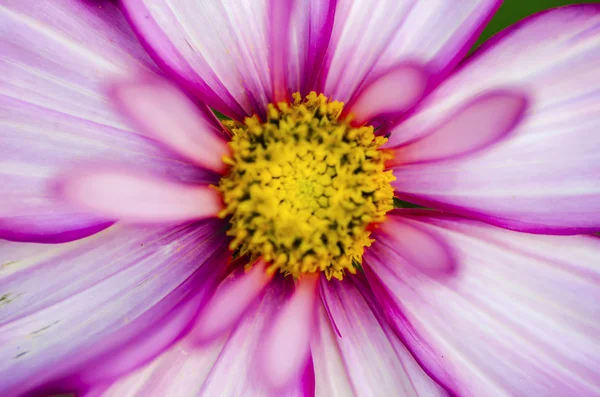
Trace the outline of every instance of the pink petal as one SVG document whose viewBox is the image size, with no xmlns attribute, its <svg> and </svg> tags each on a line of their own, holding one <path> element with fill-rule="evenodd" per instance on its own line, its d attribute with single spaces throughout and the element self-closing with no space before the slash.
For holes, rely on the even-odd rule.
<svg viewBox="0 0 600 397">
<path fill-rule="evenodd" d="M 139 222 L 172 222 L 215 217 L 222 208 L 222 202 L 219 194 L 216 190 L 204 185 L 187 185 L 142 174 L 129 173 L 122 170 L 114 170 L 97 171 L 91 170 L 69 177 L 64 183 L 62 189 L 65 197 L 80 206 L 114 219 L 122 219 Z"/>
<path fill-rule="evenodd" d="M 466 53 L 488 20 L 501 2 L 497 0 L 469 0 L 456 3 L 443 0 L 420 1 L 406 0 L 388 0 L 373 2 L 358 2 L 351 0 L 339 0 L 337 6 L 333 31 L 324 69 L 323 89 L 326 95 L 330 95 L 335 99 L 348 103 L 360 88 L 369 84 L 384 73 L 408 62 L 424 65 L 430 74 L 433 84 L 437 84 L 456 64 Z"/>
<path fill-rule="evenodd" d="M 164 80 L 149 75 L 136 81 L 125 80 L 115 85 L 114 90 L 115 97 L 122 109 L 142 130 L 147 131 L 148 135 L 157 139 L 173 149 L 189 160 L 198 165 L 220 173 L 224 172 L 226 167 L 222 160 L 229 152 L 223 133 L 216 128 L 211 120 L 182 92 L 175 86 Z"/>
<path fill-rule="evenodd" d="M 146 44 L 155 60 L 178 79 L 204 102 L 220 112 L 240 120 L 255 113 L 263 114 L 267 103 L 271 102 L 272 89 L 269 72 L 268 25 L 268 14 L 267 0 L 248 2 L 240 0 L 231 1 L 226 4 L 215 1 L 175 0 L 168 2 L 149 0 L 122 0 L 124 10 L 142 42 Z"/>
<path fill-rule="evenodd" d="M 375 76 L 404 62 L 408 59 L 426 66 L 435 84 L 441 82 L 465 56 L 472 47 L 482 31 L 501 4 L 500 0 L 465 0 L 458 2 L 449 2 L 445 0 L 428 0 L 426 1 L 415 1 L 408 16 L 400 28 L 395 32 L 386 49 L 371 72 L 371 76 Z"/>
<path fill-rule="evenodd" d="M 311 352 L 314 364 L 316 396 L 348 396 L 353 395 L 352 385 L 336 340 L 336 334 L 324 305 L 318 304 L 317 312 L 318 316 L 317 327 L 311 339 Z"/>
<path fill-rule="evenodd" d="M 101 7 L 88 1 L 74 0 L 55 0 L 51 2 L 32 0 L 3 0 L 0 6 L 0 87 L 0 153 L 0 238 L 53 243 L 74 240 L 97 232 L 112 224 L 110 220 L 73 207 L 56 195 L 52 182 L 59 171 L 70 169 L 83 162 L 93 164 L 100 158 L 113 164 L 138 165 L 151 173 L 157 170 L 181 180 L 198 181 L 212 181 L 215 177 L 182 162 L 162 150 L 153 142 L 134 133 L 120 122 L 120 117 L 113 112 L 113 105 L 104 94 L 105 82 L 128 73 L 132 69 L 144 68 L 148 71 L 156 68 L 138 43 L 117 7 L 106 1 Z"/>
<path fill-rule="evenodd" d="M 457 256 L 457 272 L 445 279 L 426 277 L 413 267 L 404 265 L 403 252 L 376 242 L 365 256 L 365 268 L 378 277 L 374 284 L 390 322 L 428 372 L 456 395 L 468 397 L 517 395 L 538 396 L 590 396 L 599 394 L 600 364 L 600 261 L 600 239 L 589 236 L 545 236 L 513 232 L 476 221 L 443 215 L 430 211 L 401 210 L 409 222 L 441 237 Z"/>
<path fill-rule="evenodd" d="M 310 355 L 310 338 L 314 328 L 315 316 L 316 287 L 319 278 L 315 275 L 309 275 L 303 277 L 299 282 L 292 297 L 278 313 L 274 323 L 265 338 L 265 342 L 261 351 L 261 369 L 266 380 L 270 387 L 276 390 L 283 389 L 300 377 L 304 370 Z"/>
<path fill-rule="evenodd" d="M 524 95 L 514 92 L 491 91 L 472 100 L 431 132 L 419 139 L 398 148 L 394 151 L 395 155 L 392 165 L 397 166 L 413 163 L 445 160 L 474 153 L 487 147 L 496 144 L 510 132 L 521 121 L 528 101 Z"/>
<path fill-rule="evenodd" d="M 291 93 L 298 91 L 304 95 L 314 89 L 317 81 L 328 45 L 333 25 L 336 6 L 336 2 L 332 0 L 269 0 L 270 26 L 269 34 L 270 56 L 270 69 L 273 87 L 273 100 L 284 100 L 289 99 Z"/>
<path fill-rule="evenodd" d="M 4 297 L 0 317 L 0 396 L 24 395 L 27 391 L 58 379 L 81 387 L 103 380 L 110 380 L 144 363 L 172 344 L 191 323 L 199 308 L 217 284 L 217 278 L 226 262 L 227 241 L 222 234 L 223 221 L 214 221 L 176 227 L 133 227 L 115 226 L 95 236 L 69 243 L 57 245 L 45 245 L 1 242 L 0 255 L 3 265 L 0 271 L 0 296 Z"/>
<path fill-rule="evenodd" d="M 517 89 L 527 94 L 529 102 L 526 114 L 506 139 L 478 154 L 453 161 L 411 165 L 395 168 L 395 187 L 401 199 L 470 216 L 504 227 L 538 233 L 572 234 L 600 230 L 600 158 L 597 148 L 600 144 L 600 113 L 598 109 L 600 102 L 600 42 L 596 33 L 600 18 L 600 7 L 596 5 L 581 5 L 551 10 L 530 18 L 497 36 L 430 96 L 415 115 L 391 131 L 390 146 L 396 146 L 413 141 L 426 135 L 473 98 L 490 91 Z"/>
<path fill-rule="evenodd" d="M 210 341 L 220 336 L 231 328 L 239 321 L 242 316 L 269 283 L 272 278 L 272 274 L 267 274 L 265 262 L 261 260 L 253 265 L 252 269 L 246 272 L 241 268 L 221 283 L 215 294 L 204 308 L 197 320 L 197 324 L 194 329 L 194 339 L 203 342 Z"/>
<path fill-rule="evenodd" d="M 444 240 L 435 234 L 400 216 L 390 216 L 378 231 L 378 243 L 384 244 L 394 250 L 402 259 L 402 266 L 412 266 L 416 269 L 430 276 L 451 276 L 456 269 L 456 263 L 452 249 L 445 244 Z"/>
<path fill-rule="evenodd" d="M 328 309 L 332 325 L 326 320 L 320 323 L 320 333 L 325 332 L 331 334 L 330 326 L 335 327 L 336 332 L 333 340 L 339 349 L 353 392 L 345 395 L 370 396 L 446 396 L 445 391 L 428 376 L 393 332 L 378 310 L 371 292 L 362 279 L 351 277 L 341 282 L 336 280 L 322 284 L 322 299 Z M 335 359 L 335 347 L 328 346 L 325 359 Z M 315 361 L 315 370 L 330 363 L 319 363 Z"/>
<path fill-rule="evenodd" d="M 349 112 L 355 116 L 354 121 L 360 125 L 370 122 L 374 119 L 387 118 L 393 118 L 407 111 L 419 102 L 424 95 L 427 88 L 428 80 L 428 76 L 422 68 L 414 65 L 402 65 L 384 74 L 375 80 L 365 88 L 355 95 L 354 100 L 349 106 Z"/>
<path fill-rule="evenodd" d="M 183 340 L 143 368 L 116 382 L 103 392 L 102 397 L 154 397 L 175 396 L 179 397 L 206 396 L 269 396 L 269 390 L 258 381 L 254 362 L 255 354 L 264 340 L 264 332 L 275 313 L 276 307 L 284 303 L 288 296 L 289 284 L 282 283 L 281 279 L 268 285 L 263 296 L 253 303 L 242 321 L 230 335 L 216 340 L 209 345 L 198 346 L 194 341 L 192 336 Z M 276 395 L 285 397 L 313 395 L 315 389 L 303 389 L 299 383 L 296 387 Z M 304 382 L 309 384 L 314 375 L 312 371 L 304 376 Z"/>
</svg>

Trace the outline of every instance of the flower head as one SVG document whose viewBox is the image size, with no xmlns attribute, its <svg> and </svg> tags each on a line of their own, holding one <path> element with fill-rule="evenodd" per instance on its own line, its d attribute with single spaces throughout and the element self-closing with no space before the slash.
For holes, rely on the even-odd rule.
<svg viewBox="0 0 600 397">
<path fill-rule="evenodd" d="M 384 221 L 386 213 L 393 208 L 392 171 L 385 171 L 385 162 L 393 156 L 379 149 L 387 139 L 375 136 L 372 127 L 352 127 L 347 120 L 339 120 L 344 104 L 329 101 L 322 95 L 312 92 L 303 100 L 299 94 L 294 94 L 294 102 L 268 106 L 268 118 L 263 124 L 255 117 L 238 126 L 232 123 L 232 156 L 224 160 L 231 168 L 218 184 L 226 206 L 220 217 L 231 215 L 231 228 L 228 232 L 233 238 L 230 248 L 240 254 L 260 258 L 271 264 L 269 270 L 279 270 L 294 277 L 307 273 L 324 272 L 328 280 L 332 277 L 342 279 L 344 272 L 356 273 L 356 267 L 361 265 L 364 248 L 371 243 L 368 227 Z"/>
<path fill-rule="evenodd" d="M 109 395 L 332 395 L 591 396 L 599 394 L 598 376 L 599 240 L 594 236 L 572 234 L 600 231 L 600 159 L 597 153 L 600 8 L 590 5 L 553 10 L 531 18 L 500 34 L 459 68 L 455 68 L 480 29 L 499 4 L 491 0 L 453 2 L 405 1 L 277 1 L 122 0 L 118 8 L 113 2 L 81 0 L 9 1 L 0 6 L 1 25 L 15 34 L 3 34 L 0 64 L 3 157 L 1 161 L 0 255 L 0 393 L 10 396 L 26 393 L 85 392 Z M 394 196 L 431 209 L 394 208 Z M 212 109 L 231 118 L 220 122 Z"/>
</svg>

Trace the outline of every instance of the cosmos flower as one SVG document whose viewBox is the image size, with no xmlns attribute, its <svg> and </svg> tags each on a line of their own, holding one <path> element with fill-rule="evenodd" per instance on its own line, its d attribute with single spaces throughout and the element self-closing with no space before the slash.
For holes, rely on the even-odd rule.
<svg viewBox="0 0 600 397">
<path fill-rule="evenodd" d="M 471 44 L 500 3 L 492 0 L 438 1 L 298 1 L 122 0 L 120 6 L 101 0 L 4 0 L 0 6 L 1 56 L 0 264 L 0 395 L 71 393 L 112 396 L 244 396 L 263 395 L 382 396 L 600 396 L 600 240 L 589 233 L 600 231 L 600 110 L 600 5 L 563 7 L 533 16 L 502 32 L 460 64 Z M 427 207 L 394 209 L 395 198 Z M 231 118 L 220 124 L 211 108 Z"/>
</svg>

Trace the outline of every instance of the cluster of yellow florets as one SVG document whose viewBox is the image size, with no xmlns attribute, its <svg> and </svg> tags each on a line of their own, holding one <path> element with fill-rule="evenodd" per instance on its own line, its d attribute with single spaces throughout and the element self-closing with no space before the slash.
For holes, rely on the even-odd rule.
<svg viewBox="0 0 600 397">
<path fill-rule="evenodd" d="M 390 184 L 394 179 L 391 171 L 385 171 L 384 163 L 391 155 L 378 149 L 387 139 L 375 136 L 372 127 L 353 128 L 347 120 L 340 119 L 343 103 L 331 102 L 324 96 L 312 92 L 304 98 L 294 93 L 294 104 L 280 103 L 268 107 L 267 122 L 261 122 L 257 117 L 247 118 L 244 123 L 225 122 L 232 133 L 230 145 L 233 154 L 223 160 L 230 166 L 228 174 L 221 179 L 218 188 L 222 193 L 226 207 L 219 216 L 224 217 L 230 216 L 231 227 L 227 234 L 233 237 L 231 247 L 239 255 L 248 255 L 252 258 L 262 257 L 270 265 L 269 270 L 282 272 L 297 277 L 303 273 L 324 272 L 328 279 L 332 277 L 341 279 L 345 271 L 355 274 L 357 266 L 361 264 L 364 248 L 371 244 L 369 224 L 383 222 L 386 213 L 393 208 L 393 190 Z"/>
</svg>

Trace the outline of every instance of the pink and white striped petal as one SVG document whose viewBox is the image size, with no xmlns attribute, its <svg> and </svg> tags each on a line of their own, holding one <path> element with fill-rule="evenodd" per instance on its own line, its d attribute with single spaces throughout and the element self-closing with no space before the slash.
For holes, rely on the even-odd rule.
<svg viewBox="0 0 600 397">
<path fill-rule="evenodd" d="M 370 84 L 384 73 L 408 62 L 423 65 L 428 72 L 432 85 L 436 85 L 464 56 L 501 2 L 497 0 L 467 0 L 456 3 L 443 0 L 416 1 L 412 0 L 387 0 L 372 2 L 359 2 L 351 0 L 338 0 L 333 31 L 324 66 L 320 90 L 337 100 L 350 103 L 360 88 Z"/>
<path fill-rule="evenodd" d="M 73 391 L 81 391 L 91 384 L 113 380 L 151 359 L 170 346 L 192 323 L 199 309 L 216 287 L 227 260 L 227 241 L 222 234 L 224 221 L 210 221 L 184 226 L 157 227 L 116 225 L 94 236 L 61 245 L 0 242 L 0 287 L 2 302 L 0 313 L 0 396 L 28 395 L 31 389 L 57 383 Z"/>
<path fill-rule="evenodd" d="M 300 279 L 292 296 L 279 311 L 271 327 L 267 332 L 264 343 L 260 352 L 260 362 L 259 367 L 266 382 L 272 390 L 283 390 L 293 384 L 301 377 L 305 370 L 310 356 L 310 339 L 315 326 L 315 306 L 317 293 L 318 275 L 305 275 Z"/>
<path fill-rule="evenodd" d="M 222 160 L 229 152 L 223 131 L 217 129 L 213 120 L 203 113 L 196 103 L 192 102 L 180 89 L 167 81 L 151 75 L 146 75 L 139 78 L 122 81 L 114 84 L 113 91 L 115 98 L 123 113 L 130 117 L 132 121 L 151 137 L 157 139 L 195 164 L 219 173 L 224 173 L 226 167 Z"/>
<path fill-rule="evenodd" d="M 267 103 L 272 101 L 272 88 L 269 70 L 269 56 L 268 39 L 269 19 L 268 0 L 247 1 L 235 0 L 225 3 L 217 1 L 175 0 L 167 2 L 160 0 L 122 0 L 121 3 L 128 18 L 141 39 L 150 49 L 150 53 L 158 64 L 183 83 L 201 100 L 220 112 L 239 120 L 255 113 L 264 114 Z"/>
<path fill-rule="evenodd" d="M 596 33 L 600 20 L 600 5 L 577 5 L 550 10 L 531 17 L 499 34 L 467 61 L 458 72 L 448 79 L 429 96 L 414 115 L 393 129 L 389 143 L 391 147 L 407 144 L 425 136 L 472 99 L 485 93 L 503 90 L 523 92 L 527 95 L 528 107 L 523 119 L 515 126 L 509 137 L 479 153 L 456 160 L 414 164 L 395 168 L 394 173 L 397 178 L 394 186 L 400 199 L 472 217 L 503 227 L 536 233 L 573 234 L 600 231 L 600 152 L 596 149 L 600 144 L 600 111 L 600 36 Z M 476 128 L 466 134 L 476 136 L 478 132 Z"/>
<path fill-rule="evenodd" d="M 487 24 L 501 4 L 502 0 L 462 0 L 458 2 L 450 2 L 446 0 L 428 0 L 414 2 L 406 19 L 399 29 L 393 32 L 393 36 L 368 77 L 367 81 L 385 71 L 409 60 L 422 65 L 427 69 L 432 80 L 430 83 L 434 86 L 443 80 L 467 54 Z"/>
<path fill-rule="evenodd" d="M 371 124 L 379 120 L 392 119 L 407 111 L 417 104 L 425 94 L 428 84 L 428 75 L 424 69 L 415 65 L 402 65 L 380 76 L 362 90 L 357 93 L 352 102 L 348 107 L 348 112 L 354 115 L 354 122 L 359 125 Z"/>
<path fill-rule="evenodd" d="M 232 328 L 242 317 L 246 311 L 260 295 L 271 280 L 274 275 L 266 273 L 266 264 L 260 259 L 247 273 L 242 267 L 223 281 L 198 318 L 193 333 L 193 339 L 199 342 L 206 342 L 214 340 Z"/>
<path fill-rule="evenodd" d="M 342 281 L 334 280 L 322 284 L 322 300 L 331 319 L 320 323 L 319 333 L 333 333 L 333 343 L 337 346 L 351 386 L 351 392 L 343 395 L 370 396 L 396 396 L 427 397 L 448 396 L 445 390 L 429 377 L 394 333 L 379 311 L 374 298 L 365 281 L 356 277 L 347 277 Z M 328 362 L 316 362 L 316 356 L 336 360 L 336 346 L 321 346 L 321 350 L 315 357 L 315 369 L 329 366 Z"/>
<path fill-rule="evenodd" d="M 404 265 L 403 251 L 378 241 L 386 236 L 375 235 L 376 242 L 365 255 L 365 268 L 375 290 L 390 322 L 425 369 L 455 395 L 468 397 L 522 395 L 534 397 L 550 396 L 594 396 L 600 394 L 600 281 L 600 239 L 595 236 L 551 236 L 520 233 L 499 228 L 477 221 L 421 210 L 400 210 L 394 216 L 404 216 L 404 220 L 440 237 L 454 252 L 458 267 L 452 276 L 443 279 L 427 276 L 413 267 Z"/>
<path fill-rule="evenodd" d="M 105 390 L 100 385 L 97 390 L 104 397 L 156 397 L 173 396 L 182 397 L 205 396 L 269 396 L 273 395 L 267 386 L 260 382 L 255 363 L 255 354 L 265 342 L 264 333 L 277 309 L 284 304 L 289 295 L 291 285 L 278 279 L 265 288 L 265 293 L 253 303 L 242 320 L 230 335 L 225 335 L 208 345 L 198 346 L 193 339 L 193 333 L 143 368 L 117 381 Z M 311 367 L 297 385 L 275 395 L 285 397 L 314 396 L 314 374 Z"/>
<path fill-rule="evenodd" d="M 111 218 L 135 222 L 159 223 L 164 222 L 178 222 L 215 217 L 223 206 L 221 198 L 217 191 L 205 185 L 196 185 L 184 184 L 139 173 L 132 173 L 125 170 L 110 170 L 106 169 L 83 172 L 66 178 L 62 185 L 62 193 L 68 200 L 81 207 Z"/>
<path fill-rule="evenodd" d="M 152 173 L 157 171 L 185 181 L 212 181 L 213 176 L 181 161 L 179 156 L 173 156 L 148 139 L 137 134 L 121 122 L 110 99 L 104 94 L 106 82 L 125 76 L 133 70 L 144 69 L 147 73 L 157 69 L 140 45 L 117 7 L 109 1 L 101 3 L 76 0 L 56 0 L 41 3 L 36 0 L 2 0 L 0 7 L 0 118 L 0 238 L 15 240 L 53 243 L 69 241 L 96 233 L 112 223 L 109 219 L 75 208 L 62 200 L 52 188 L 52 182 L 59 172 L 70 169 L 83 162 L 97 165 L 98 159 L 123 166 L 137 165 Z"/>
<path fill-rule="evenodd" d="M 394 158 L 388 165 L 393 166 L 401 166 L 406 164 L 446 160 L 464 156 L 475 153 L 497 143 L 509 134 L 522 119 L 526 111 L 527 99 L 525 95 L 516 92 L 490 91 L 470 101 L 453 115 L 436 127 L 425 136 L 398 148 L 394 150 Z"/>
<path fill-rule="evenodd" d="M 269 24 L 270 67 L 273 89 L 273 97 L 275 101 L 290 100 L 290 94 L 298 91 L 303 95 L 314 89 L 317 81 L 328 45 L 333 25 L 336 8 L 336 1 L 330 0 L 269 0 Z"/>
</svg>

